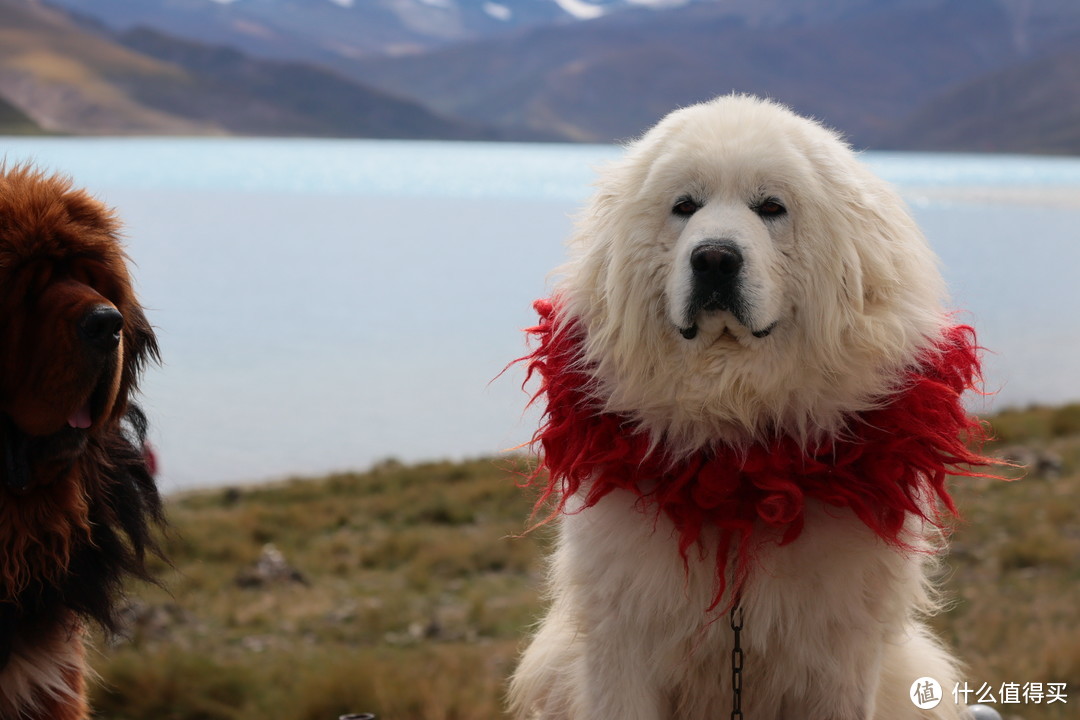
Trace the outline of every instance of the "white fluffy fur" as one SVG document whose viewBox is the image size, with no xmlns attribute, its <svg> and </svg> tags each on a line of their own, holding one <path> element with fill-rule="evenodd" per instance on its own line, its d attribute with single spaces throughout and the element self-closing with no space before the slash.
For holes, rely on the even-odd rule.
<svg viewBox="0 0 1080 720">
<path fill-rule="evenodd" d="M 81 641 L 83 629 L 74 623 L 69 626 L 59 626 L 52 634 L 39 638 L 32 644 L 21 642 L 16 644 L 0 678 L 0 718 L 28 717 L 34 713 L 40 713 L 45 702 L 51 700 L 79 705 L 81 701 L 80 693 L 72 687 L 73 678 L 81 678 L 89 673 L 84 660 L 85 651 Z"/>
<path fill-rule="evenodd" d="M 778 431 L 806 440 L 843 431 L 843 415 L 878 403 L 944 325 L 943 286 L 935 258 L 896 193 L 864 167 L 836 134 L 773 103 L 745 96 L 731 96 L 671 113 L 602 173 L 595 196 L 581 218 L 556 294 L 588 333 L 584 353 L 594 368 L 605 409 L 630 416 L 674 453 L 691 452 L 717 439 L 744 444 Z M 711 720 L 731 712 L 731 632 L 726 617 L 706 614 L 714 591 L 714 558 L 692 553 L 687 576 L 670 522 L 639 513 L 630 494 L 616 491 L 591 508 L 562 516 L 549 578 L 551 607 L 511 681 L 511 704 L 518 717 L 587 720 Z M 907 529 L 916 552 L 891 548 L 848 512 L 809 504 L 803 535 L 782 548 L 762 531 L 752 574 L 743 590 L 745 669 L 744 713 L 753 720 L 899 720 L 959 717 L 949 694 L 958 677 L 952 660 L 919 619 L 935 608 L 925 580 L 938 538 L 912 518 Z M 685 318 L 689 251 L 697 242 L 719 238 L 739 245 L 749 307 L 742 323 L 725 310 Z M 945 689 L 945 699 L 934 711 L 919 711 L 908 696 L 911 683 L 921 676 L 935 677 Z M 776 198 L 788 211 L 780 218 L 763 219 L 752 208 L 766 198 Z M 688 219 L 671 213 L 684 195 L 700 200 L 702 208 Z M 696 321 L 700 334 L 688 341 L 677 330 Z M 776 323 L 767 338 L 751 335 Z"/>
</svg>

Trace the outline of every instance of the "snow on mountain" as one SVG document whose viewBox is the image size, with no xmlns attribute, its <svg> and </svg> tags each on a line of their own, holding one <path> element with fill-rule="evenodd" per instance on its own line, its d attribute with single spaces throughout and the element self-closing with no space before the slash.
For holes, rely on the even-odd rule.
<svg viewBox="0 0 1080 720">
<path fill-rule="evenodd" d="M 585 20 L 594 19 L 605 14 L 605 8 L 601 5 L 596 5 L 580 0 L 555 0 L 555 2 L 564 12 L 573 17 L 580 20 Z"/>
<path fill-rule="evenodd" d="M 483 7 L 484 11 L 492 17 L 498 20 L 505 22 L 511 20 L 513 16 L 513 12 L 507 7 L 498 3 L 486 2 Z"/>
<path fill-rule="evenodd" d="M 345 47 L 349 56 L 428 49 L 452 42 L 479 39 L 517 29 L 595 19 L 629 9 L 666 8 L 694 2 L 721 2 L 725 0 L 362 0 L 190 0 L 44 0 L 49 4 L 76 11 L 122 31 L 140 25 L 191 39 L 225 43 L 265 56 L 321 60 L 310 48 Z M 251 36 L 257 30 L 268 38 L 274 36 L 277 42 L 261 44 Z"/>
</svg>

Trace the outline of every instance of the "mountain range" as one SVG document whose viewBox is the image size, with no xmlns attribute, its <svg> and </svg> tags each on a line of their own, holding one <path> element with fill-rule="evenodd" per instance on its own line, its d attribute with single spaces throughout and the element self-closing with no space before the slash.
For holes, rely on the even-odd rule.
<svg viewBox="0 0 1080 720">
<path fill-rule="evenodd" d="M 1080 2 L 1062 0 L 0 0 L 0 130 L 27 129 L 27 117 L 46 131 L 70 133 L 209 133 L 611 142 L 635 136 L 673 108 L 732 91 L 769 95 L 842 130 L 856 147 L 1080 154 L 1080 50 Z"/>
</svg>

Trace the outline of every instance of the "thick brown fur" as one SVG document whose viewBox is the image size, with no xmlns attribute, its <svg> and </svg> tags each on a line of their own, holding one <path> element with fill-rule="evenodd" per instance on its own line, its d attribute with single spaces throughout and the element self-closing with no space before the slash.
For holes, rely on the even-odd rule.
<svg viewBox="0 0 1080 720">
<path fill-rule="evenodd" d="M 114 631 L 120 585 L 125 576 L 147 578 L 145 554 L 158 551 L 150 529 L 162 523 L 161 503 L 151 470 L 144 415 L 131 401 L 141 370 L 158 352 L 154 334 L 136 298 L 118 234 L 120 226 L 111 210 L 64 178 L 46 175 L 27 166 L 0 169 L 0 527 L 0 720 L 80 720 L 90 716 L 85 697 L 84 631 L 89 622 Z"/>
</svg>

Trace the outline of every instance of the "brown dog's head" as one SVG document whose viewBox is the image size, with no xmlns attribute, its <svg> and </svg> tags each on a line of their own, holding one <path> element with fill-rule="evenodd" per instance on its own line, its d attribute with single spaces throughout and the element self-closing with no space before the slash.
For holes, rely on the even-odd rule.
<svg viewBox="0 0 1080 720">
<path fill-rule="evenodd" d="M 19 492 L 58 481 L 72 472 L 92 437 L 114 432 L 128 409 L 128 398 L 146 361 L 157 356 L 155 337 L 135 297 L 117 234 L 119 224 L 107 208 L 64 178 L 47 176 L 25 166 L 0 172 L 0 441 L 3 453 L 0 478 L 9 490 Z"/>
</svg>

